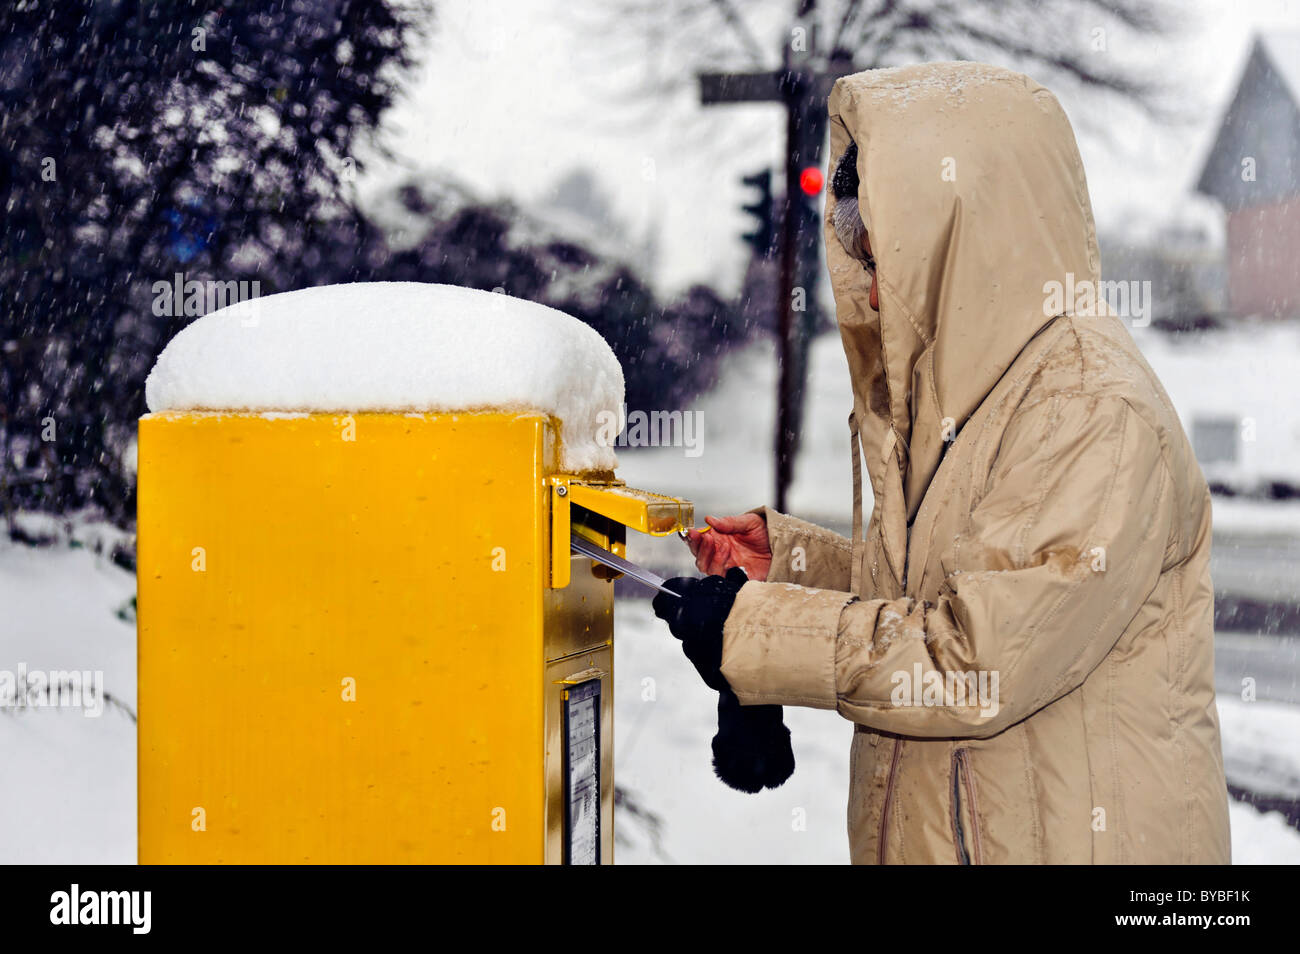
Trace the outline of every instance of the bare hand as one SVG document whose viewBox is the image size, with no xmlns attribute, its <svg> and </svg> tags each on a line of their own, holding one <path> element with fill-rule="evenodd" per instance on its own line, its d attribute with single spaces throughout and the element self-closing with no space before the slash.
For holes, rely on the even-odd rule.
<svg viewBox="0 0 1300 954">
<path fill-rule="evenodd" d="M 725 518 L 705 517 L 711 531 L 690 530 L 686 538 L 687 544 L 695 558 L 697 568 L 707 575 L 724 575 L 729 568 L 740 566 L 752 581 L 765 581 L 770 570 L 772 555 L 769 546 L 765 519 L 758 514 L 748 513 Z"/>
</svg>

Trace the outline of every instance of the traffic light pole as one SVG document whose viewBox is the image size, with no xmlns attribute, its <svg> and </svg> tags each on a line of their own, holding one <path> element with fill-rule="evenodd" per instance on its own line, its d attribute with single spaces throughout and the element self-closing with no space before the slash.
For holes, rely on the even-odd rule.
<svg viewBox="0 0 1300 954">
<path fill-rule="evenodd" d="M 798 281 L 800 219 L 798 205 L 802 200 L 799 180 L 801 164 L 795 160 L 802 144 L 800 109 L 793 108 L 802 97 L 803 77 L 791 73 L 787 103 L 787 154 L 785 190 L 780 229 L 778 337 L 778 386 L 774 448 L 776 460 L 775 485 L 775 508 L 782 513 L 787 512 L 787 493 L 792 480 L 802 414 L 794 405 L 798 401 L 800 378 L 797 362 L 800 348 L 796 337 L 798 330 L 794 305 L 794 296 Z"/>
<path fill-rule="evenodd" d="M 700 75 L 701 103 L 782 102 L 786 110 L 787 152 L 785 174 L 785 189 L 779 233 L 778 374 L 775 445 L 775 508 L 785 513 L 802 424 L 803 411 L 802 388 L 804 384 L 811 338 L 815 329 L 819 258 L 820 221 L 818 213 L 820 186 L 813 195 L 804 193 L 800 177 L 805 169 L 818 166 L 827 124 L 826 101 L 835 79 L 854 71 L 851 60 L 833 57 L 824 71 L 794 66 L 788 54 L 784 70 L 738 74 L 709 73 Z M 796 308 L 796 292 L 800 288 L 802 308 Z"/>
</svg>

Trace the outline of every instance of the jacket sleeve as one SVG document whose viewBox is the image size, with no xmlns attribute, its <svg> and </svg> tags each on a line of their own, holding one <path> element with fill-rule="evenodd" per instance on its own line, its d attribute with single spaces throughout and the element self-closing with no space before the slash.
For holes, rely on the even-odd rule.
<svg viewBox="0 0 1300 954">
<path fill-rule="evenodd" d="M 814 587 L 846 591 L 850 589 L 852 547 L 848 538 L 813 524 L 779 512 L 769 507 L 759 507 L 749 512 L 761 514 L 766 520 L 769 546 L 772 552 L 772 563 L 767 578 L 767 582 L 792 582 Z"/>
<path fill-rule="evenodd" d="M 848 719 L 886 732 L 927 737 L 986 737 L 998 733 L 1080 685 L 1109 652 L 1152 591 L 1161 572 L 1171 525 L 1170 482 L 1157 433 L 1120 398 L 1075 395 L 1051 397 L 1017 414 L 1005 432 L 988 480 L 961 533 L 944 543 L 941 561 L 945 575 L 935 604 L 911 599 L 863 600 L 841 590 L 808 588 L 785 582 L 745 583 L 725 624 L 722 673 L 743 704 L 769 703 L 835 709 Z"/>
</svg>

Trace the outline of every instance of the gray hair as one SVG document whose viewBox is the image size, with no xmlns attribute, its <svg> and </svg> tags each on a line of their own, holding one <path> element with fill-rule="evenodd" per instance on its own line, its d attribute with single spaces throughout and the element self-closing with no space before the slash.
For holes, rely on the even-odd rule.
<svg viewBox="0 0 1300 954">
<path fill-rule="evenodd" d="M 868 230 L 861 216 L 858 199 L 852 196 L 843 196 L 835 200 L 831 215 L 832 224 L 838 238 L 847 253 L 857 261 L 865 261 L 866 257 L 863 247 L 863 238 Z"/>
</svg>

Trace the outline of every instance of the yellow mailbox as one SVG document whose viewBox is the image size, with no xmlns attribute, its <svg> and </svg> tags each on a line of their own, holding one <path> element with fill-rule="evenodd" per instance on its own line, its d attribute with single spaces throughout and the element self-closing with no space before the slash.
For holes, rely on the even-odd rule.
<svg viewBox="0 0 1300 954">
<path fill-rule="evenodd" d="M 355 863 L 370 862 L 611 863 L 613 859 L 613 585 L 610 571 L 570 552 L 570 532 L 622 554 L 626 527 L 661 535 L 692 525 L 692 507 L 684 501 L 628 489 L 615 479 L 559 473 L 557 423 L 544 414 L 478 413 L 271 414 L 167 411 L 142 417 L 139 428 L 138 566 L 139 588 L 139 859 L 141 863 Z"/>
</svg>

